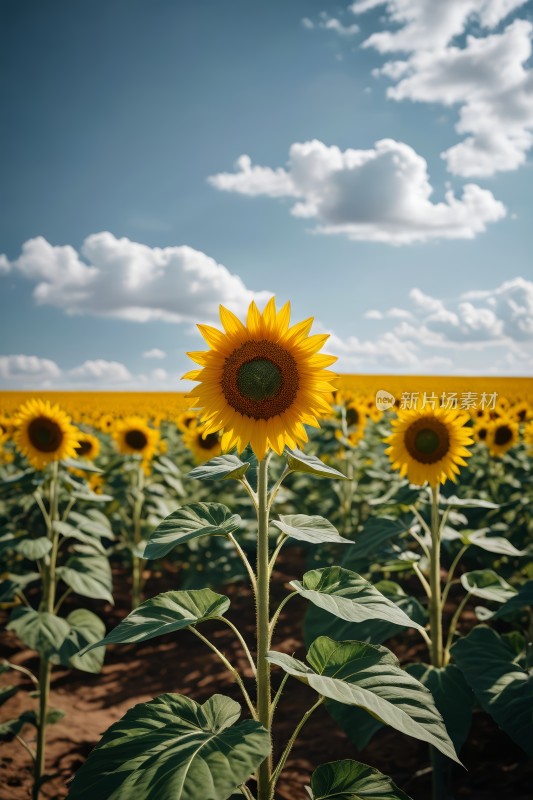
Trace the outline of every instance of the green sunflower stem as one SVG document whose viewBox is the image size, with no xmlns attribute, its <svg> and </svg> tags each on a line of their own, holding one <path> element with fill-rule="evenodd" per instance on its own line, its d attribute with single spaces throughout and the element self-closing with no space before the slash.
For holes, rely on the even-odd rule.
<svg viewBox="0 0 533 800">
<path fill-rule="evenodd" d="M 142 536 L 142 510 L 144 503 L 144 475 L 141 463 L 137 470 L 136 495 L 133 507 L 133 536 L 135 549 L 140 544 Z M 138 608 L 142 601 L 142 570 L 143 560 L 133 551 L 132 592 L 132 609 Z"/>
<path fill-rule="evenodd" d="M 270 635 L 269 628 L 269 592 L 270 588 L 269 551 L 268 467 L 269 453 L 258 464 L 257 512 L 258 528 L 257 557 L 257 586 L 256 609 L 257 633 L 257 663 L 256 667 L 257 703 L 258 720 L 267 731 L 271 741 L 271 707 L 270 666 L 267 659 Z M 257 775 L 258 800 L 271 800 L 273 789 L 271 785 L 272 763 L 272 751 L 259 767 Z"/>
<path fill-rule="evenodd" d="M 59 535 L 55 523 L 58 518 L 59 487 L 58 470 L 58 461 L 53 461 L 49 490 L 49 508 L 47 514 L 43 514 L 46 524 L 48 537 L 52 543 L 48 564 L 43 559 L 43 592 L 39 610 L 52 614 L 54 613 L 56 589 L 56 565 L 59 543 Z M 38 800 L 45 767 L 46 735 L 46 724 L 50 690 L 51 670 L 52 666 L 49 657 L 41 654 L 39 669 L 39 707 L 37 723 L 37 739 L 34 766 L 34 782 L 32 796 L 33 800 Z"/>
<path fill-rule="evenodd" d="M 440 543 L 441 529 L 439 515 L 439 491 L 438 484 L 431 487 L 431 539 L 432 543 L 430 555 L 430 584 L 431 594 L 429 600 L 430 632 L 431 643 L 430 654 L 432 667 L 440 668 L 444 666 L 444 655 L 442 625 L 442 600 L 440 566 Z M 446 800 L 448 795 L 446 786 L 447 782 L 448 771 L 445 759 L 434 747 L 430 747 L 432 770 L 432 800 Z"/>
</svg>

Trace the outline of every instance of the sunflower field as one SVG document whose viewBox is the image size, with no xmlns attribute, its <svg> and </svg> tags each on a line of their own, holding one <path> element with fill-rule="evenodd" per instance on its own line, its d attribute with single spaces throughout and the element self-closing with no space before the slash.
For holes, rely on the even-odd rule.
<svg viewBox="0 0 533 800">
<path fill-rule="evenodd" d="M 222 307 L 220 329 L 199 325 L 207 349 L 189 354 L 195 365 L 186 377 L 197 384 L 190 395 L 166 393 L 4 393 L 0 410 L 0 612 L 3 622 L 0 697 L 0 799 L 71 798 L 75 800 L 290 800 L 530 798 L 533 775 L 533 385 L 525 379 L 334 375 L 334 357 L 322 352 L 328 336 L 311 334 L 312 319 L 291 325 L 289 305 L 278 310 L 271 300 L 261 314 L 252 302 L 245 323 Z"/>
</svg>

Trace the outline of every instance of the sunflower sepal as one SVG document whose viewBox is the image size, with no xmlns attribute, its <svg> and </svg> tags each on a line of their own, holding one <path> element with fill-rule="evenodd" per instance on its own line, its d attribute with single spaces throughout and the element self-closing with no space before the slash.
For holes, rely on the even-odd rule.
<svg viewBox="0 0 533 800">
<path fill-rule="evenodd" d="M 290 471 L 310 474 L 316 477 L 321 477 L 348 480 L 347 476 L 322 461 L 317 457 L 313 455 L 307 454 L 298 449 L 294 449 L 286 448 L 285 452 L 287 457 L 287 465 Z"/>
<path fill-rule="evenodd" d="M 237 455 L 231 454 L 226 454 L 214 458 L 190 471 L 186 477 L 202 480 L 241 480 L 245 475 L 250 467 L 250 462 L 242 461 Z"/>
</svg>

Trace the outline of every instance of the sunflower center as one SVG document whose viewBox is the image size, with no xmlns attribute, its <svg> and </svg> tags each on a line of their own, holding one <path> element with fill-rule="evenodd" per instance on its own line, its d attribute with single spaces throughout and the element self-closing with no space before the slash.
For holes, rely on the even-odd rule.
<svg viewBox="0 0 533 800">
<path fill-rule="evenodd" d="M 359 421 L 359 413 L 356 409 L 352 408 L 348 408 L 346 412 L 346 422 L 348 426 L 354 426 L 358 425 Z"/>
<path fill-rule="evenodd" d="M 92 449 L 92 445 L 90 441 L 86 440 L 82 440 L 77 448 L 76 446 L 76 452 L 78 456 L 82 457 L 90 453 Z"/>
<path fill-rule="evenodd" d="M 132 429 L 127 431 L 124 438 L 127 445 L 131 448 L 135 450 L 141 450 L 145 448 L 148 442 L 147 437 L 143 431 L 136 429 Z"/>
<path fill-rule="evenodd" d="M 229 405 L 240 414 L 254 418 L 267 420 L 286 411 L 294 403 L 299 387 L 298 366 L 292 354 L 282 346 L 274 342 L 249 340 L 235 350 L 225 360 L 221 380 L 221 389 Z"/>
<path fill-rule="evenodd" d="M 219 442 L 219 437 L 217 433 L 211 433 L 206 436 L 199 435 L 198 440 L 198 444 L 201 448 L 206 450 L 210 450 L 217 446 Z"/>
<path fill-rule="evenodd" d="M 445 425 L 435 418 L 423 418 L 414 422 L 407 430 L 405 434 L 405 446 L 411 457 L 420 463 L 427 464 L 432 464 L 442 459 L 448 452 L 450 445 L 450 440 L 448 431 Z"/>
<path fill-rule="evenodd" d="M 29 423 L 28 430 L 28 436 L 31 443 L 35 449 L 41 452 L 47 453 L 56 452 L 60 447 L 63 440 L 63 432 L 60 426 L 53 420 L 44 416 L 38 416 Z"/>
<path fill-rule="evenodd" d="M 488 433 L 487 428 L 479 428 L 477 432 L 478 438 L 483 441 L 486 439 Z"/>
<path fill-rule="evenodd" d="M 260 401 L 271 398 L 276 396 L 282 386 L 283 378 L 281 371 L 278 366 L 269 359 L 261 358 L 256 358 L 244 364 L 238 369 L 237 376 L 237 387 L 241 394 L 246 398 L 256 401 Z"/>
<path fill-rule="evenodd" d="M 507 444 L 511 441 L 513 437 L 513 433 L 511 429 L 506 425 L 502 425 L 496 428 L 494 437 L 494 441 L 496 445 L 502 446 Z"/>
</svg>

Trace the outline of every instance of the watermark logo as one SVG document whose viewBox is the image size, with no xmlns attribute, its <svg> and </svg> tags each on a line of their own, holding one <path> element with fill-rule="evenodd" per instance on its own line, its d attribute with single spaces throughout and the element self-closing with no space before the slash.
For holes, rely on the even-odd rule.
<svg viewBox="0 0 533 800">
<path fill-rule="evenodd" d="M 392 409 L 395 403 L 395 398 L 392 394 L 385 390 L 377 390 L 375 398 L 375 402 L 376 406 L 379 411 L 386 411 Z"/>
</svg>

